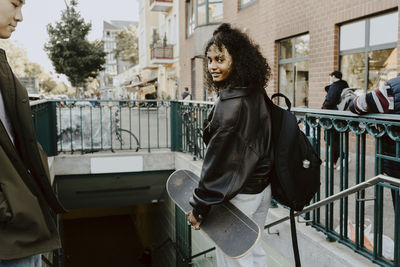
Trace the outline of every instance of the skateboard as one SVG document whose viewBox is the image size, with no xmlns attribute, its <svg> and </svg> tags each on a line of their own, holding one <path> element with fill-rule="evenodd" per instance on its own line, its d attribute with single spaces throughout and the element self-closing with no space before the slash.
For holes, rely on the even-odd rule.
<svg viewBox="0 0 400 267">
<path fill-rule="evenodd" d="M 234 258 L 240 258 L 247 254 L 254 246 L 261 236 L 261 232 L 257 224 L 229 201 L 222 204 L 212 206 L 209 213 L 200 226 L 200 230 L 204 232 L 215 245 L 228 256 Z M 192 195 L 194 189 L 198 186 L 199 178 L 196 174 L 188 170 L 177 170 L 170 175 L 167 181 L 166 187 L 169 195 L 178 207 L 185 213 L 192 210 L 192 206 L 189 204 L 189 200 Z"/>
</svg>

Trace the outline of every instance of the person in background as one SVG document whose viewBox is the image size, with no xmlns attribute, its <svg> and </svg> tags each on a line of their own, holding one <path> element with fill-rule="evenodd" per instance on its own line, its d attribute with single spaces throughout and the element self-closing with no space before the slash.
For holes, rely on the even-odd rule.
<svg viewBox="0 0 400 267">
<path fill-rule="evenodd" d="M 323 103 L 322 108 L 323 109 L 337 110 L 337 105 L 340 103 L 342 90 L 349 87 L 347 82 L 344 80 L 342 80 L 342 73 L 339 71 L 333 71 L 330 75 L 330 83 L 329 87 L 325 87 L 325 90 L 327 93 L 325 100 Z M 340 157 L 340 136 L 337 131 L 333 130 L 332 135 L 332 144 L 331 148 L 333 151 L 333 157 L 332 161 L 334 162 L 334 168 L 336 168 L 338 158 Z"/>
<path fill-rule="evenodd" d="M 27 92 L 13 73 L 7 61 L 5 51 L 0 48 L 0 267 L 36 267 L 41 266 L 41 253 L 52 251 L 61 247 L 60 238 L 52 214 L 61 213 L 65 211 L 54 194 L 50 182 L 50 177 L 46 155 L 37 141 Z M 8 39 L 15 30 L 18 23 L 22 22 L 22 8 L 25 3 L 25 0 L 0 0 L 0 38 Z"/>
<path fill-rule="evenodd" d="M 359 114 L 375 113 L 394 114 L 400 114 L 400 75 L 390 80 L 378 88 L 368 93 L 365 93 L 357 97 L 350 103 L 349 110 L 354 113 Z M 391 161 L 387 159 L 383 159 L 381 172 L 389 176 L 400 178 L 400 162 Z M 380 138 L 382 143 L 382 154 L 387 155 L 392 157 L 396 157 L 396 142 L 390 138 L 386 133 L 385 135 Z M 391 190 L 392 194 L 393 205 L 395 206 L 395 191 Z"/>
<path fill-rule="evenodd" d="M 189 87 L 185 87 L 184 93 L 183 91 L 181 95 L 183 101 L 184 100 L 189 100 L 185 98 L 190 98 L 190 94 L 188 88 Z"/>
</svg>

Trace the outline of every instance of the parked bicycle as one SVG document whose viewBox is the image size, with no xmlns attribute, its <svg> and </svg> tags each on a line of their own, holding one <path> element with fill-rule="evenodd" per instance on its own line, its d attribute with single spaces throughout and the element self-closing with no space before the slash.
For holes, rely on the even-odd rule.
<svg viewBox="0 0 400 267">
<path fill-rule="evenodd" d="M 194 159 L 203 158 L 206 148 L 206 146 L 202 139 L 203 135 L 203 131 L 202 127 L 196 119 L 193 113 L 189 110 L 182 110 L 180 113 L 182 120 L 183 130 L 184 149 L 194 155 Z"/>
<path fill-rule="evenodd" d="M 120 111 L 121 110 L 117 109 L 114 116 L 114 121 L 113 125 L 115 125 L 113 133 L 115 133 L 116 137 L 116 138 L 119 142 L 121 150 L 122 149 L 128 149 L 132 150 L 132 148 L 136 147 L 134 152 L 138 152 L 140 148 L 140 144 L 139 140 L 134 133 L 133 133 L 129 130 L 121 128 L 120 125 Z M 110 151 L 115 152 L 112 146 Z"/>
</svg>

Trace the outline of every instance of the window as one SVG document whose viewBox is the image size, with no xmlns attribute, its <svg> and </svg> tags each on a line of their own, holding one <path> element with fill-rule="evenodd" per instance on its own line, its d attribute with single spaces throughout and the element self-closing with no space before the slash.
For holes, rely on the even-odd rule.
<svg viewBox="0 0 400 267">
<path fill-rule="evenodd" d="M 173 44 L 172 39 L 172 28 L 171 19 L 168 19 L 167 26 L 167 37 L 168 43 Z"/>
<path fill-rule="evenodd" d="M 195 4 L 194 1 L 196 0 L 191 0 L 187 5 L 187 34 L 189 37 L 192 33 L 193 34 L 195 26 L 195 7 L 194 9 Z"/>
<path fill-rule="evenodd" d="M 145 37 L 143 29 L 140 33 L 139 42 L 139 55 L 142 57 L 144 55 L 145 49 Z"/>
<path fill-rule="evenodd" d="M 308 81 L 309 71 L 309 34 L 298 36 L 280 41 L 278 44 L 278 59 L 279 57 L 278 66 L 278 88 L 279 92 L 287 96 L 291 101 L 293 106 L 300 107 L 308 107 L 308 91 L 309 85 Z"/>
<path fill-rule="evenodd" d="M 396 66 L 397 68 L 397 50 L 398 28 L 398 11 L 386 14 L 372 17 L 340 26 L 340 36 L 339 45 L 340 49 L 339 53 L 340 57 L 340 69 L 343 74 L 343 79 L 347 81 L 352 88 L 357 88 L 363 92 L 372 90 L 380 86 L 381 84 L 397 75 Z"/>
<path fill-rule="evenodd" d="M 196 99 L 196 60 L 197 59 L 193 58 L 191 60 L 191 87 L 192 99 Z"/>
<path fill-rule="evenodd" d="M 222 22 L 223 18 L 223 1 L 219 0 L 197 0 L 197 25 L 199 26 L 207 24 L 217 23 Z"/>
<path fill-rule="evenodd" d="M 244 8 L 258 1 L 259 0 L 240 0 L 240 9 Z"/>
<path fill-rule="evenodd" d="M 176 13 L 173 18 L 172 26 L 171 31 L 171 42 L 172 44 L 176 44 L 177 43 L 176 32 L 178 32 L 174 29 L 176 29 L 177 22 L 177 18 Z"/>
<path fill-rule="evenodd" d="M 161 42 L 160 36 L 158 30 L 158 28 L 152 27 L 152 37 L 151 44 L 153 44 L 153 45 Z"/>
<path fill-rule="evenodd" d="M 219 23 L 223 21 L 223 0 L 192 0 L 187 3 L 187 33 L 189 37 L 192 34 L 196 26 L 199 26 L 211 24 L 215 24 Z"/>
</svg>

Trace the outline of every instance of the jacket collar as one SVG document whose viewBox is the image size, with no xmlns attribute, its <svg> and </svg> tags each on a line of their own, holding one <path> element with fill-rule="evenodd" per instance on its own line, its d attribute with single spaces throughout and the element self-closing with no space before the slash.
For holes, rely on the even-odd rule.
<svg viewBox="0 0 400 267">
<path fill-rule="evenodd" d="M 233 88 L 229 88 L 221 90 L 219 93 L 220 100 L 223 101 L 229 99 L 247 96 L 248 95 L 251 93 L 252 89 L 253 88 L 243 87 L 235 87 Z"/>
<path fill-rule="evenodd" d="M 0 48 L 0 60 L 2 61 L 6 61 L 7 62 L 5 50 Z"/>
<path fill-rule="evenodd" d="M 16 90 L 14 82 L 14 78 L 8 63 L 4 49 L 0 49 L 0 89 L 2 93 L 3 98 L 6 111 L 9 118 L 12 124 L 16 123 L 15 110 L 17 107 L 15 100 L 16 94 Z"/>
</svg>

